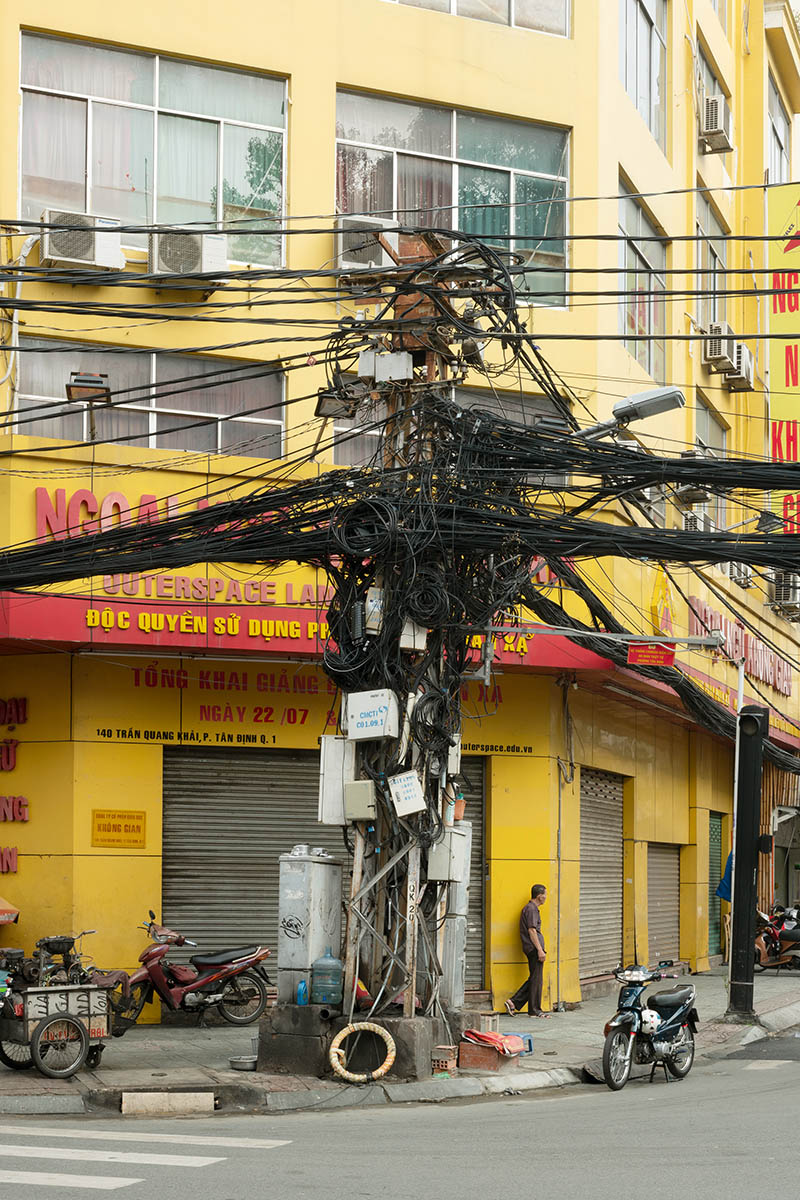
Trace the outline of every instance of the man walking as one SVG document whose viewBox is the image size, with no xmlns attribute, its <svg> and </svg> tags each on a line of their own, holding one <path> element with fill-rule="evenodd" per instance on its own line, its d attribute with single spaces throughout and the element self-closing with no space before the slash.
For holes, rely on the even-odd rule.
<svg viewBox="0 0 800 1200">
<path fill-rule="evenodd" d="M 540 909 L 546 899 L 546 887 L 537 884 L 531 888 L 531 899 L 523 908 L 520 918 L 520 935 L 523 951 L 526 955 L 529 967 L 529 978 L 506 1003 L 506 1008 L 510 1016 L 516 1014 L 527 1004 L 529 1017 L 546 1018 L 550 1016 L 541 1009 L 543 970 L 546 953 L 541 927 Z"/>
</svg>

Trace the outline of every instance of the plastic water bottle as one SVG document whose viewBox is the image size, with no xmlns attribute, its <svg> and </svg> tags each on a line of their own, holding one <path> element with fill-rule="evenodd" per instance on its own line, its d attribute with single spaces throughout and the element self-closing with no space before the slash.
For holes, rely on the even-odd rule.
<svg viewBox="0 0 800 1200">
<path fill-rule="evenodd" d="M 311 1003 L 315 1005 L 330 1005 L 341 1006 L 343 997 L 343 980 L 344 970 L 343 963 L 332 955 L 331 947 L 328 947 L 326 953 L 312 964 L 311 973 Z"/>
<path fill-rule="evenodd" d="M 303 1006 L 308 1005 L 309 1001 L 308 992 L 308 986 L 306 980 L 301 980 L 297 985 L 296 1001 L 298 1006 Z"/>
</svg>

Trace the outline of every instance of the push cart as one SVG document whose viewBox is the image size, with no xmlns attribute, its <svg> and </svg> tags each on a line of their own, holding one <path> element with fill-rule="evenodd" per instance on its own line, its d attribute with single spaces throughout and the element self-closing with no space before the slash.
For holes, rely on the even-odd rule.
<svg viewBox="0 0 800 1200">
<path fill-rule="evenodd" d="M 26 1069 L 35 1065 L 42 1074 L 52 1078 L 69 1078 L 86 1064 L 92 1069 L 98 1066 L 106 1043 L 111 1035 L 111 1013 L 108 988 L 91 985 L 32 987 L 7 997 L 0 1011 L 0 1062 L 13 1069 Z"/>
</svg>

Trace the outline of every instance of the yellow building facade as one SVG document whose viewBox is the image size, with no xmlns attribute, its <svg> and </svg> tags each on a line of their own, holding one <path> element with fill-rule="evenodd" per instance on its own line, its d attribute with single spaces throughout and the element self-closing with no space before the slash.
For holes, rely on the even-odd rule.
<svg viewBox="0 0 800 1200">
<path fill-rule="evenodd" d="M 0 537 L 3 545 L 62 542 L 125 521 L 160 521 L 254 487 L 331 470 L 336 454 L 324 429 L 314 461 L 302 463 L 320 432 L 313 405 L 326 374 L 315 362 L 336 322 L 357 312 L 346 296 L 305 301 L 316 328 L 262 270 L 288 268 L 296 282 L 336 260 L 333 213 L 386 208 L 464 222 L 485 198 L 512 213 L 503 231 L 526 249 L 548 230 L 523 221 L 525 197 L 554 199 L 551 254 L 531 250 L 531 271 L 546 264 L 557 303 L 541 303 L 541 276 L 523 312 L 545 355 L 573 391 L 580 424 L 606 419 L 615 400 L 663 382 L 683 389 L 687 406 L 640 427 L 645 445 L 665 452 L 767 454 L 769 299 L 752 291 L 764 262 L 765 181 L 791 183 L 793 115 L 800 110 L 800 42 L 789 4 L 658 0 L 396 3 L 391 0 L 306 0 L 253 10 L 233 0 L 221 20 L 184 2 L 124 9 L 87 0 L 67 11 L 48 0 L 11 1 L 0 13 L 0 80 L 6 117 L 0 135 L 0 210 L 7 278 L 4 293 L 32 306 L 5 313 Z M 226 563 L 94 579 L 1 598 L 3 792 L 28 804 L 0 806 L 0 892 L 23 911 L 13 940 L 27 948 L 42 934 L 97 927 L 92 949 L 103 966 L 132 966 L 141 945 L 135 927 L 150 907 L 177 921 L 212 888 L 226 838 L 239 847 L 240 887 L 224 897 L 276 920 L 272 892 L 259 893 L 258 866 L 242 847 L 263 837 L 267 874 L 294 840 L 311 840 L 312 776 L 321 734 L 335 728 L 337 700 L 319 665 L 325 638 L 326 578 L 291 564 L 268 572 Z M 701 971 L 722 949 L 714 886 L 730 843 L 734 748 L 694 723 L 671 691 L 561 638 L 535 635 L 504 639 L 493 685 L 468 684 L 463 735 L 475 835 L 469 984 L 502 1002 L 523 980 L 517 918 L 534 882 L 547 885 L 545 1001 L 573 1003 L 620 961 L 672 954 Z M 797 627 L 757 576 L 711 568 L 660 573 L 653 565 L 612 560 L 580 566 L 617 618 L 636 633 L 697 634 L 699 620 L 727 633 L 724 653 L 678 651 L 678 665 L 729 711 L 736 708 L 736 659 L 746 657 L 745 702 L 768 704 L 775 743 L 798 752 Z M 43 210 L 91 214 L 138 226 L 218 220 L 234 230 L 227 249 L 240 277 L 167 320 L 174 295 L 97 273 L 76 283 L 34 271 L 45 253 L 36 224 Z M 131 389 L 124 417 L 92 433 L 88 408 L 59 409 L 70 370 L 106 371 L 113 389 Z M 724 321 L 753 355 L 752 389 L 737 391 L 704 364 L 702 333 Z M 254 269 L 244 213 L 286 221 Z M 690 512 L 726 528 L 748 519 L 743 507 L 708 496 Z M 673 496 L 646 497 L 654 523 L 679 526 L 687 516 Z M 728 152 L 711 149 L 707 100 L 725 104 Z M 128 271 L 146 271 L 145 237 L 134 232 L 121 246 Z M 235 914 L 218 925 L 197 920 L 208 937 L 255 931 Z M 284 773 L 305 805 L 296 825 L 280 783 Z M 254 800 L 244 775 L 262 762 L 268 789 Z M 199 395 L 213 370 L 223 375 L 217 407 Z M 793 886 L 788 850 L 774 886 Z M 273 823 L 257 824 L 270 805 L 285 806 Z M 607 519 L 640 520 L 623 506 Z"/>
</svg>

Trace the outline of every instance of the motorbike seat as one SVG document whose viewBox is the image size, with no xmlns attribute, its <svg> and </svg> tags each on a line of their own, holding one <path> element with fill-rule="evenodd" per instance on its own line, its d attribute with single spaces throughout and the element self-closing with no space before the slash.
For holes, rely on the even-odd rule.
<svg viewBox="0 0 800 1200">
<path fill-rule="evenodd" d="M 198 970 L 209 967 L 219 966 L 254 955 L 259 949 L 257 944 L 208 954 L 203 953 L 190 957 L 190 961 Z"/>
<path fill-rule="evenodd" d="M 779 930 L 777 935 L 780 941 L 796 942 L 800 942 L 800 928 L 794 928 L 788 929 L 784 928 Z"/>
<path fill-rule="evenodd" d="M 693 1000 L 694 990 L 691 986 L 676 986 L 670 989 L 655 994 L 649 997 L 647 1001 L 648 1006 L 658 1011 L 667 1011 L 679 1008 Z"/>
</svg>

